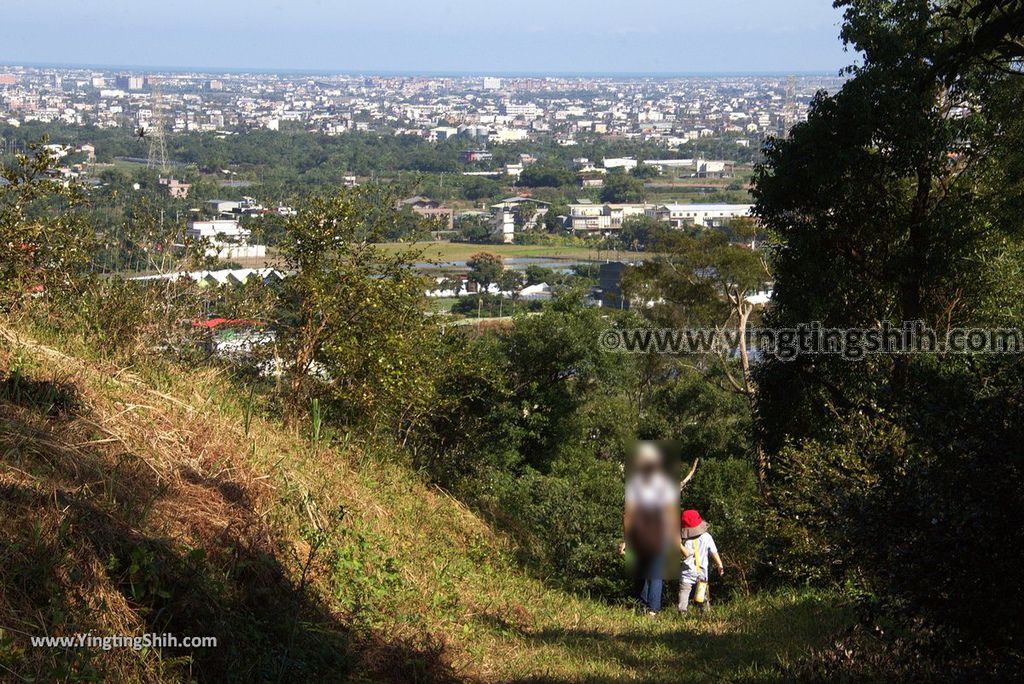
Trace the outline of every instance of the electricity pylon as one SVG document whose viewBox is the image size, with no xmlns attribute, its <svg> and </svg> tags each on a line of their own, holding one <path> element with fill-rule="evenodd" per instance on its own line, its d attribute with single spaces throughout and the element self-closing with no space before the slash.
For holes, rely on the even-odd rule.
<svg viewBox="0 0 1024 684">
<path fill-rule="evenodd" d="M 149 146 L 147 168 L 152 169 L 156 168 L 162 171 L 167 171 L 167 160 L 166 145 L 164 133 L 163 106 L 162 95 L 157 81 L 151 77 L 149 81 L 151 89 L 151 115 L 146 135 L 149 139 Z"/>
</svg>

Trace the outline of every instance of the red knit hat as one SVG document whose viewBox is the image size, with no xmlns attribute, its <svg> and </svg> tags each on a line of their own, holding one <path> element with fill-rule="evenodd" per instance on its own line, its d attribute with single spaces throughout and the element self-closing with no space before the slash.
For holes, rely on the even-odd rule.
<svg viewBox="0 0 1024 684">
<path fill-rule="evenodd" d="M 682 529 L 682 533 L 685 538 L 695 538 L 706 532 L 708 528 L 708 523 L 702 519 L 698 511 L 694 509 L 684 510 L 681 517 Z"/>
</svg>

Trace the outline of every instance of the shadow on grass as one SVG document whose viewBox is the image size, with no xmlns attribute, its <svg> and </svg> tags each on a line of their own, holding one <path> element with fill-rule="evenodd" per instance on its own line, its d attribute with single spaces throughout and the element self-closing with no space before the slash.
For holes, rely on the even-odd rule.
<svg viewBox="0 0 1024 684">
<path fill-rule="evenodd" d="M 179 462 L 152 463 L 96 429 L 96 423 L 85 418 L 72 386 L 51 387 L 21 378 L 0 384 L 0 592 L 0 681 L 12 673 L 34 681 L 72 680 L 335 681 L 350 678 L 403 681 L 454 679 L 442 649 L 428 649 L 365 631 L 355 633 L 313 593 L 299 590 L 287 568 L 292 541 L 279 538 L 258 511 L 259 496 L 247 481 L 208 476 Z M 128 649 L 33 648 L 29 636 L 82 634 L 99 636 L 155 634 L 216 637 L 216 647 L 159 649 L 139 652 Z"/>
<path fill-rule="evenodd" d="M 0 372 L 0 401 L 6 401 L 49 417 L 65 417 L 80 408 L 79 400 L 74 386 L 62 380 L 39 380 L 25 375 L 17 370 L 9 373 Z"/>
<path fill-rule="evenodd" d="M 599 670 L 628 671 L 630 680 L 652 682 L 675 681 L 679 682 L 777 680 L 780 675 L 772 670 L 782 661 L 791 660 L 825 644 L 849 623 L 844 608 L 828 604 L 811 595 L 788 600 L 767 601 L 757 612 L 734 616 L 725 605 L 712 610 L 722 612 L 721 622 L 714 612 L 706 616 L 691 614 L 682 616 L 669 609 L 654 618 L 650 629 L 629 629 L 612 634 L 595 630 L 552 629 L 535 633 L 527 637 L 538 645 L 558 647 L 565 658 L 578 662 L 591 662 Z M 521 680 L 547 682 L 574 681 L 602 682 L 621 681 L 621 677 L 582 672 L 570 678 L 542 676 Z"/>
</svg>

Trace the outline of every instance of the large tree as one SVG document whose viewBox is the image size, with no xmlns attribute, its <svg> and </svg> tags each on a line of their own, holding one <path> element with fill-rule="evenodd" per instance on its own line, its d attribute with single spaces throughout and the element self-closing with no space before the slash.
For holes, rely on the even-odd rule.
<svg viewBox="0 0 1024 684">
<path fill-rule="evenodd" d="M 85 199 L 81 187 L 74 183 L 65 183 L 58 175 L 56 158 L 45 145 L 45 141 L 29 145 L 29 154 L 16 156 L 13 164 L 0 169 L 0 311 L 6 311 L 22 303 L 34 292 L 45 292 L 49 295 L 76 290 L 92 256 L 91 246 L 94 239 L 94 232 L 84 219 L 83 210 Z"/>
<path fill-rule="evenodd" d="M 806 122 L 795 127 L 788 140 L 770 140 L 755 182 L 756 212 L 770 231 L 775 287 L 768 325 L 785 329 L 820 321 L 824 327 L 867 330 L 917 321 L 943 338 L 952 328 L 1017 326 L 1022 313 L 1022 163 L 1024 82 L 1001 40 L 976 41 L 986 16 L 970 11 L 981 3 L 938 3 L 925 0 L 839 0 L 845 11 L 843 39 L 863 57 L 840 92 L 816 96 Z M 761 436 L 774 462 L 771 480 L 780 547 L 792 552 L 780 566 L 799 575 L 848 579 L 948 635 L 968 635 L 975 646 L 1021 647 L 1010 627 L 1024 604 L 1017 579 L 1024 570 L 1022 529 L 1014 513 L 1024 504 L 1019 446 L 1024 424 L 1024 370 L 1019 356 L 965 356 L 922 353 L 870 356 L 854 363 L 833 355 L 803 355 L 791 361 L 768 360 L 756 370 Z M 978 584 L 963 573 L 963 559 L 997 555 L 1000 576 Z"/>
<path fill-rule="evenodd" d="M 737 241 L 731 240 L 722 230 L 658 231 L 649 246 L 656 253 L 641 265 L 631 269 L 624 278 L 623 288 L 629 298 L 652 302 L 645 310 L 646 316 L 663 327 L 699 329 L 716 332 L 717 344 L 702 350 L 687 350 L 683 359 L 696 359 L 700 367 L 714 366 L 713 372 L 704 372 L 705 377 L 721 384 L 721 389 L 734 392 L 744 397 L 752 414 L 757 391 L 751 368 L 751 350 L 748 346 L 748 335 L 751 319 L 758 309 L 755 295 L 768 285 L 770 277 L 764 254 L 746 244 L 754 227 L 751 222 L 739 222 L 736 227 Z M 751 440 L 752 448 L 751 461 L 762 489 L 767 485 L 767 455 L 756 440 Z"/>
</svg>

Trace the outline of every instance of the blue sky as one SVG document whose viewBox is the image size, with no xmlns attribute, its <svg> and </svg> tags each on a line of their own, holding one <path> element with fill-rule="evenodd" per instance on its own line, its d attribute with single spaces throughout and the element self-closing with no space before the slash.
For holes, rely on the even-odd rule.
<svg viewBox="0 0 1024 684">
<path fill-rule="evenodd" d="M 853 60 L 838 41 L 840 15 L 829 0 L 519 0 L 504 2 L 472 0 L 142 0 L 3 0 L 0 6 L 0 61 L 11 63 L 56 63 L 356 71 L 578 72 L 697 72 L 836 71 Z"/>
</svg>

